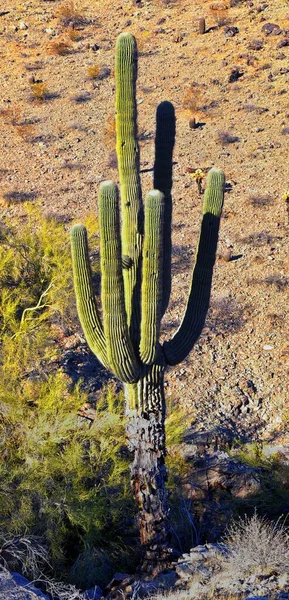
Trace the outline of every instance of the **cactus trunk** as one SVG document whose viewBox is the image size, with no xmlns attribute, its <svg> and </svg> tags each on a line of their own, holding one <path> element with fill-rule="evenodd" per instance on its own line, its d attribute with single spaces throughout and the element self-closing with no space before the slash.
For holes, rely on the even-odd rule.
<svg viewBox="0 0 289 600">
<path fill-rule="evenodd" d="M 71 234 L 73 271 L 78 313 L 88 344 L 99 360 L 123 382 L 126 394 L 128 442 L 134 457 L 131 467 L 132 490 L 138 504 L 140 536 L 143 549 L 142 571 L 155 575 L 168 566 L 171 558 L 170 535 L 166 490 L 166 470 L 164 373 L 167 364 L 174 365 L 183 360 L 192 349 L 203 327 L 208 307 L 223 199 L 225 178 L 222 171 L 212 168 L 208 175 L 199 244 L 185 313 L 179 328 L 170 340 L 159 343 L 161 320 L 169 301 L 171 286 L 172 155 L 175 135 L 174 109 L 169 102 L 162 102 L 157 109 L 157 127 L 155 145 L 154 180 L 155 189 L 148 193 L 143 207 L 140 179 L 136 115 L 136 42 L 131 34 L 122 34 L 118 38 L 116 60 L 116 119 L 117 149 L 120 185 L 120 203 L 117 187 L 111 180 L 101 184 L 99 196 L 99 216 L 102 284 L 101 295 L 103 313 L 101 318 L 94 295 L 86 233 L 82 225 L 74 225 Z"/>
<path fill-rule="evenodd" d="M 165 443 L 165 399 L 163 382 L 165 366 L 160 353 L 158 363 L 144 368 L 142 376 L 137 384 L 125 384 L 128 423 L 127 428 L 130 449 L 133 453 L 134 457 L 131 467 L 131 480 L 132 490 L 138 506 L 138 517 L 141 543 L 143 548 L 142 571 L 154 575 L 168 567 L 171 559 L 171 551 L 168 543 L 169 537 L 169 526 L 166 484 L 167 473 L 165 465 L 166 448 Z"/>
</svg>

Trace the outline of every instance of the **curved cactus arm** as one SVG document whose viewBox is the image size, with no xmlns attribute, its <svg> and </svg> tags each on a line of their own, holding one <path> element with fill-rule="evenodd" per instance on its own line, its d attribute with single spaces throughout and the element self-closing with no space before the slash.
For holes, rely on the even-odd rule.
<svg viewBox="0 0 289 600">
<path fill-rule="evenodd" d="M 157 346 L 159 338 L 161 315 L 163 267 L 163 236 L 164 214 L 164 195 L 156 189 L 147 194 L 145 205 L 145 230 L 143 252 L 143 268 L 141 298 L 141 328 L 140 351 L 140 357 L 143 363 L 148 365 L 153 363 L 156 358 Z"/>
<path fill-rule="evenodd" d="M 132 340 L 138 347 L 139 334 L 140 312 L 139 300 L 140 294 L 139 264 L 142 250 L 143 216 L 142 197 L 139 170 L 139 149 L 137 139 L 137 117 L 136 102 L 137 50 L 134 36 L 127 33 L 121 33 L 117 40 L 115 69 L 116 91 L 116 148 L 119 170 L 122 219 L 122 251 L 128 262 L 123 271 L 125 298 L 125 303 L 128 325 Z"/>
<path fill-rule="evenodd" d="M 175 113 L 173 105 L 169 101 L 164 101 L 158 105 L 156 116 L 155 158 L 154 167 L 154 181 L 153 185 L 154 189 L 159 190 L 163 193 L 165 198 L 164 221 L 163 260 L 163 287 L 162 314 L 163 316 L 168 306 L 171 290 L 171 251 L 172 247 L 171 236 L 172 208 L 172 195 L 171 197 L 172 183 L 173 151 L 175 140 Z"/>
<path fill-rule="evenodd" d="M 225 176 L 222 170 L 214 168 L 209 171 L 204 200 L 202 225 L 197 254 L 188 301 L 184 317 L 179 328 L 171 340 L 164 343 L 163 348 L 164 353 L 167 363 L 171 365 L 179 364 L 188 354 L 197 340 L 202 330 L 209 305 L 212 277 L 217 245 L 220 219 L 223 203 Z"/>
<path fill-rule="evenodd" d="M 139 373 L 139 366 L 137 362 L 128 332 L 124 299 L 124 290 L 122 272 L 121 245 L 117 186 L 111 181 L 105 181 L 100 185 L 99 200 L 99 217 L 100 239 L 102 296 L 103 319 L 107 350 L 107 355 L 110 367 L 117 377 L 124 382 L 132 382 L 137 381 Z"/>
<path fill-rule="evenodd" d="M 78 314 L 87 342 L 90 348 L 103 365 L 109 368 L 109 364 L 107 358 L 105 338 L 103 328 L 98 311 L 92 285 L 92 279 L 88 248 L 87 235 L 86 228 L 80 224 L 75 224 L 71 231 L 71 247 L 74 285 Z"/>
</svg>

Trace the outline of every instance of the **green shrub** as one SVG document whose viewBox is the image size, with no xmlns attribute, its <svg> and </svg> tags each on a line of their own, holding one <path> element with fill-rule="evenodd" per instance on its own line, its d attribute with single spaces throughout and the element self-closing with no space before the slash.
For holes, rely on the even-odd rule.
<svg viewBox="0 0 289 600">
<path fill-rule="evenodd" d="M 48 549 L 48 555 L 54 574 L 87 587 L 110 577 L 114 569 L 124 567 L 134 541 L 133 520 L 128 520 L 127 515 L 134 515 L 129 488 L 129 473 L 123 410 L 123 397 L 110 385 L 100 392 L 96 403 L 95 420 L 91 422 L 80 416 L 80 409 L 87 401 L 87 394 L 82 391 L 80 384 L 74 386 L 61 367 L 61 345 L 58 338 L 59 326 L 68 327 L 74 315 L 70 262 L 70 252 L 64 227 L 50 219 L 45 219 L 35 210 L 28 207 L 28 222 L 20 231 L 8 222 L 2 226 L 0 245 L 0 427 L 0 518 L 2 539 L 11 539 L 15 536 L 37 536 Z M 90 229 L 95 232 L 95 221 L 91 221 Z M 83 558 L 88 566 L 84 572 Z"/>
</svg>

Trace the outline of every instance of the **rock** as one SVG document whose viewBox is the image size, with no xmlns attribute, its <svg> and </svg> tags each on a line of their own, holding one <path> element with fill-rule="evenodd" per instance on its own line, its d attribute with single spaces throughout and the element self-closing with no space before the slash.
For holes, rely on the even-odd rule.
<svg viewBox="0 0 289 600">
<path fill-rule="evenodd" d="M 226 262 L 230 262 L 232 257 L 232 250 L 233 249 L 229 248 L 226 250 L 220 255 L 222 259 Z"/>
<path fill-rule="evenodd" d="M 262 32 L 266 35 L 277 35 L 281 34 L 281 29 L 279 26 L 279 25 L 271 23 L 265 23 L 262 28 Z"/>
<path fill-rule="evenodd" d="M 227 26 L 226 28 L 225 26 L 224 33 L 225 37 L 233 37 L 237 34 L 239 33 L 239 29 L 236 27 L 230 26 L 232 27 Z"/>
<path fill-rule="evenodd" d="M 177 578 L 177 574 L 175 570 L 171 569 L 165 573 L 161 573 L 161 574 L 154 578 L 153 582 L 157 587 L 159 589 L 170 589 L 175 585 Z"/>
<path fill-rule="evenodd" d="M 110 76 L 111 72 L 110 68 L 105 66 L 103 68 L 102 66 L 99 73 L 95 79 L 102 80 Z"/>
<path fill-rule="evenodd" d="M 2 568 L 0 571 L 0 600 L 39 600 L 39 598 L 42 600 L 49 600 L 48 596 L 36 588 L 24 577 L 18 573 L 11 573 L 5 569 Z"/>
<path fill-rule="evenodd" d="M 277 46 L 277 49 L 284 47 L 285 47 L 289 46 L 289 38 L 285 38 L 279 42 Z"/>
<path fill-rule="evenodd" d="M 103 594 L 101 588 L 98 586 L 94 586 L 94 587 L 88 590 L 87 590 L 83 593 L 84 597 L 85 600 L 99 600 L 102 596 Z"/>
<path fill-rule="evenodd" d="M 124 573 L 116 572 L 118 573 L 115 573 L 112 579 L 106 587 L 104 591 L 105 595 L 110 591 L 117 587 L 124 581 L 129 578 L 129 575 Z"/>
<path fill-rule="evenodd" d="M 19 27 L 21 30 L 26 30 L 28 29 L 28 25 L 23 22 L 20 22 Z"/>
<path fill-rule="evenodd" d="M 241 71 L 239 67 L 236 67 L 231 71 L 228 82 L 231 83 L 236 82 L 241 76 L 242 78 L 243 73 Z"/>
<path fill-rule="evenodd" d="M 180 578 L 186 580 L 190 579 L 195 572 L 196 570 L 196 566 L 189 562 L 180 560 L 176 566 L 176 572 L 179 577 Z"/>
</svg>

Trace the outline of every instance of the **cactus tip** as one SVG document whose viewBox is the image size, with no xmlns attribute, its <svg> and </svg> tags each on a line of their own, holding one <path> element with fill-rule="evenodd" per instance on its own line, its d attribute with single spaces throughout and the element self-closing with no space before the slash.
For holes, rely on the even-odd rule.
<svg viewBox="0 0 289 600">
<path fill-rule="evenodd" d="M 102 188 L 114 186 L 117 184 L 111 180 L 106 180 L 102 182 L 101 181 L 100 187 Z"/>
<path fill-rule="evenodd" d="M 72 226 L 70 234 L 73 236 L 80 234 L 78 233 L 82 234 L 86 229 L 84 225 L 80 223 L 77 223 Z"/>
</svg>

